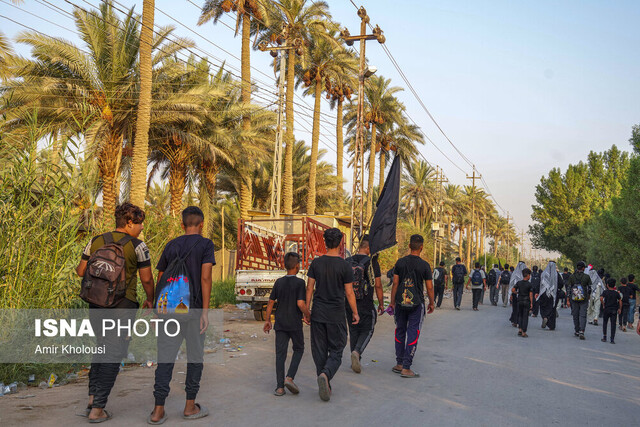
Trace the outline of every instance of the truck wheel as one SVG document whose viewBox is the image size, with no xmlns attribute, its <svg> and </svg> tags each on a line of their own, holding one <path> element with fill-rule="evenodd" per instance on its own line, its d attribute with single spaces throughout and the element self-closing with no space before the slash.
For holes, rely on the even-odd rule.
<svg viewBox="0 0 640 427">
<path fill-rule="evenodd" d="M 254 317 L 256 321 L 264 321 L 264 318 L 266 314 L 266 312 L 261 309 L 259 310 L 254 310 Z"/>
</svg>

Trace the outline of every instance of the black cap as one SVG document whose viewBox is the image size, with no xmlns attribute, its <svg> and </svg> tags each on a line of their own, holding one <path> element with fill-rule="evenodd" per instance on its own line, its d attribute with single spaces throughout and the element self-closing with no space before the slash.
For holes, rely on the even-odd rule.
<svg viewBox="0 0 640 427">
<path fill-rule="evenodd" d="M 586 266 L 585 262 L 581 261 L 579 262 L 578 262 L 576 267 L 578 268 L 576 269 L 582 269 L 586 268 Z"/>
</svg>

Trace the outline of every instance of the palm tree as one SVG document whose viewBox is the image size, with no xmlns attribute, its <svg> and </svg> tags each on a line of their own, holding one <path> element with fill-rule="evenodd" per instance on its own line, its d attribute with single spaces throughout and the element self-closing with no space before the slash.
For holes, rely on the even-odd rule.
<svg viewBox="0 0 640 427">
<path fill-rule="evenodd" d="M 364 109 L 364 115 L 363 119 L 365 127 L 371 130 L 371 138 L 369 146 L 369 159 L 368 163 L 369 167 L 369 172 L 367 190 L 367 203 L 365 220 L 368 221 L 371 217 L 373 205 L 372 199 L 374 182 L 375 168 L 375 159 L 377 143 L 377 128 L 380 124 L 389 126 L 393 123 L 401 123 L 404 109 L 404 105 L 398 101 L 394 94 L 404 89 L 397 87 L 390 87 L 391 80 L 387 79 L 382 76 L 373 76 L 367 80 L 365 84 Z M 355 128 L 357 124 L 357 105 L 350 105 L 345 114 L 345 120 L 349 131 Z"/>
<path fill-rule="evenodd" d="M 130 197 L 131 203 L 140 206 L 144 206 L 146 191 L 146 185 L 147 163 L 149 147 L 149 132 L 151 108 L 152 73 L 152 49 L 154 22 L 155 0 L 143 0 L 142 26 L 140 31 L 139 54 L 139 97 L 137 111 L 135 134 L 135 141 L 133 145 L 133 153 L 131 163 L 131 180 Z"/>
<path fill-rule="evenodd" d="M 343 185 L 344 179 L 343 172 L 344 142 L 343 132 L 344 124 L 344 116 L 343 107 L 345 99 L 350 101 L 353 93 L 353 88 L 357 86 L 358 60 L 355 51 L 349 50 L 349 55 L 345 57 L 339 72 L 331 75 L 327 81 L 328 91 L 327 97 L 330 99 L 330 109 L 336 109 L 336 153 L 337 151 L 336 165 L 337 187 L 338 197 L 342 198 L 343 192 Z"/>
<path fill-rule="evenodd" d="M 18 77 L 8 85 L 7 90 L 12 100 L 9 106 L 8 126 L 19 125 L 25 110 L 42 107 L 42 117 L 55 131 L 71 134 L 83 132 L 89 151 L 89 158 L 96 158 L 101 179 L 104 217 L 108 223 L 112 220 L 116 202 L 119 196 L 119 180 L 124 158 L 130 156 L 134 137 L 133 124 L 136 120 L 137 95 L 139 91 L 138 80 L 139 26 L 132 8 L 121 20 L 116 14 L 110 2 L 103 2 L 98 11 L 76 8 L 73 12 L 78 33 L 85 45 L 83 50 L 60 38 L 44 36 L 36 32 L 25 32 L 18 37 L 18 41 L 31 46 L 33 59 L 20 59 L 16 67 Z M 152 42 L 153 64 L 159 64 L 191 42 L 180 40 L 176 43 L 164 43 L 174 30 L 170 27 L 159 29 Z"/>
<path fill-rule="evenodd" d="M 0 31 L 0 82 L 7 80 L 11 77 L 10 66 L 12 62 L 13 55 L 13 51 L 7 38 Z"/>
<path fill-rule="evenodd" d="M 421 228 L 430 222 L 436 202 L 436 189 L 435 172 L 434 168 L 424 161 L 413 163 L 403 175 L 402 188 L 401 194 L 403 208 L 413 217 L 415 226 Z"/>
<path fill-rule="evenodd" d="M 310 46 L 312 38 L 318 36 L 321 32 L 326 31 L 327 23 L 331 17 L 328 10 L 328 4 L 324 1 L 298 0 L 278 0 L 273 2 L 274 8 L 268 11 L 268 21 L 271 27 L 261 35 L 261 40 L 265 40 L 279 37 L 282 33 L 283 29 L 287 36 L 287 44 L 293 44 L 293 40 L 300 40 L 303 46 Z M 294 50 L 288 50 L 287 56 L 286 95 L 286 127 L 284 165 L 282 188 L 283 210 L 285 214 L 293 213 L 293 151 L 295 143 L 294 132 L 294 111 L 293 104 L 295 81 L 295 72 L 298 55 Z M 305 57 L 308 52 L 303 48 L 303 55 L 301 59 L 302 65 L 306 65 Z"/>
<path fill-rule="evenodd" d="M 216 24 L 224 13 L 235 13 L 236 17 L 236 36 L 241 26 L 241 38 L 242 42 L 241 49 L 241 101 L 246 105 L 251 104 L 251 68 L 250 64 L 251 34 L 257 32 L 259 24 L 266 16 L 266 11 L 263 2 L 258 0 L 206 0 L 202 8 L 201 16 L 198 21 L 198 25 L 202 25 L 212 20 Z M 241 182 L 242 205 L 251 204 L 251 189 L 249 184 L 245 181 Z M 250 114 L 245 114 L 242 118 L 242 127 L 245 132 L 249 131 L 251 127 L 251 119 Z M 246 219 L 250 206 L 246 208 L 240 208 L 242 217 Z"/>
<path fill-rule="evenodd" d="M 417 125 L 409 124 L 405 115 L 402 115 L 402 122 L 398 124 L 392 123 L 382 127 L 378 144 L 380 168 L 379 181 L 379 188 L 382 189 L 384 185 L 386 164 L 387 159 L 391 152 L 395 152 L 401 159 L 406 169 L 410 168 L 418 157 L 419 153 L 416 144 L 424 144 L 424 137 Z"/>
<path fill-rule="evenodd" d="M 311 38 L 305 63 L 306 67 L 302 73 L 301 79 L 298 83 L 302 82 L 308 88 L 304 94 L 313 94 L 315 100 L 314 107 L 312 131 L 311 156 L 306 211 L 307 215 L 314 215 L 316 206 L 316 176 L 320 130 L 321 97 L 324 90 L 330 90 L 330 76 L 340 76 L 353 61 L 353 56 L 336 41 L 336 29 L 331 29 L 325 34 L 317 35 Z"/>
</svg>

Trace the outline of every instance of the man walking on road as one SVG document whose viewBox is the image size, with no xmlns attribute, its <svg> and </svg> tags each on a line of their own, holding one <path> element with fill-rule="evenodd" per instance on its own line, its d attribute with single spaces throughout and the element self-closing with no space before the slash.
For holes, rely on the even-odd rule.
<svg viewBox="0 0 640 427">
<path fill-rule="evenodd" d="M 628 282 L 627 287 L 628 285 L 631 291 L 630 297 L 629 320 L 629 326 L 631 329 L 634 325 L 635 320 L 636 302 L 636 293 L 640 291 L 640 287 L 635 283 L 635 277 L 632 273 L 628 277 Z"/>
<path fill-rule="evenodd" d="M 354 275 L 354 292 L 360 320 L 358 324 L 349 324 L 349 335 L 351 355 L 351 369 L 357 373 L 361 373 L 361 357 L 373 334 L 378 314 L 382 314 L 384 309 L 384 299 L 381 281 L 381 272 L 377 257 L 370 258 L 369 238 L 366 234 L 362 239 L 357 254 L 346 260 L 351 262 Z M 347 320 L 353 316 L 350 306 L 346 303 Z M 374 289 L 378 302 L 377 313 L 373 300 Z M 373 277 L 369 276 L 373 273 Z"/>
<path fill-rule="evenodd" d="M 498 264 L 494 264 L 493 269 L 489 273 L 487 279 L 487 285 L 490 290 L 490 300 L 492 305 L 496 307 L 499 297 L 499 278 L 501 273 L 498 267 Z"/>
<path fill-rule="evenodd" d="M 416 378 L 420 375 L 410 369 L 415 353 L 425 313 L 424 287 L 425 283 L 429 301 L 427 313 L 432 313 L 434 309 L 434 295 L 432 281 L 432 275 L 430 265 L 420 257 L 424 240 L 422 236 L 417 234 L 410 237 L 410 254 L 398 260 L 394 269 L 394 276 L 390 304 L 394 311 L 396 327 L 395 335 L 396 365 L 392 368 L 393 372 L 400 374 L 404 378 Z"/>
<path fill-rule="evenodd" d="M 532 271 L 525 267 L 522 271 L 523 279 L 519 281 L 515 284 L 513 289 L 514 293 L 517 293 L 518 315 L 519 320 L 518 321 L 519 330 L 518 335 L 524 338 L 528 337 L 527 333 L 529 312 L 532 307 L 532 302 L 534 298 L 533 289 L 532 285 L 529 281 Z"/>
<path fill-rule="evenodd" d="M 452 268 L 453 297 L 454 308 L 460 311 L 460 307 L 464 289 L 464 284 L 465 278 L 468 273 L 466 266 L 461 262 L 461 258 L 457 256 L 456 260 L 456 264 Z"/>
<path fill-rule="evenodd" d="M 533 294 L 537 296 L 540 292 L 541 277 L 541 273 L 537 265 L 533 265 L 532 269 L 530 281 L 532 285 Z M 535 299 L 532 303 L 531 313 L 534 318 L 538 316 L 539 310 L 539 301 Z"/>
<path fill-rule="evenodd" d="M 352 311 L 352 324 L 359 324 L 359 317 L 353 287 L 354 278 L 351 265 L 340 256 L 340 247 L 343 237 L 342 232 L 336 228 L 331 228 L 324 231 L 324 239 L 327 250 L 326 254 L 313 260 L 307 272 L 308 279 L 306 293 L 306 306 L 311 307 L 310 322 L 310 337 L 312 356 L 316 366 L 319 395 L 323 401 L 329 401 L 331 394 L 330 381 L 338 370 L 341 364 L 342 354 L 347 341 L 347 329 L 345 315 L 345 296 Z"/>
<path fill-rule="evenodd" d="M 583 272 L 587 266 L 581 261 L 577 263 L 576 272 L 570 276 L 568 281 L 570 292 L 570 305 L 574 323 L 575 336 L 583 340 L 585 339 L 584 333 L 587 321 L 587 311 L 591 290 L 592 282 L 589 276 Z"/>
<path fill-rule="evenodd" d="M 511 278 L 511 273 L 509 269 L 509 265 L 505 263 L 504 269 L 500 276 L 499 283 L 500 283 L 503 307 L 506 307 L 508 302 L 507 298 L 509 293 L 508 292 L 509 285 Z"/>
<path fill-rule="evenodd" d="M 485 272 L 481 270 L 479 262 L 476 262 L 474 269 L 469 276 L 467 283 L 467 289 L 469 288 L 469 284 L 471 284 L 472 290 L 472 305 L 474 311 L 478 311 L 478 304 L 480 301 L 483 289 L 486 287 L 486 277 Z"/>
<path fill-rule="evenodd" d="M 440 308 L 442 302 L 444 291 L 448 283 L 448 275 L 446 270 L 444 267 L 446 262 L 441 261 L 438 267 L 434 270 L 433 277 L 435 295 L 436 303 L 436 307 Z"/>
</svg>

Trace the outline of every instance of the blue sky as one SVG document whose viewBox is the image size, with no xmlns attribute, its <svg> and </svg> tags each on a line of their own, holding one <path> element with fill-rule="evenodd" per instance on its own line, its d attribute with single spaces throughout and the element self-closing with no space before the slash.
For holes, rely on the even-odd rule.
<svg viewBox="0 0 640 427">
<path fill-rule="evenodd" d="M 363 3 L 374 25 L 378 23 L 385 33 L 387 46 L 426 105 L 454 144 L 476 165 L 501 207 L 510 212 L 521 231 L 529 225 L 536 183 L 552 167 L 565 167 L 584 158 L 590 150 L 602 151 L 614 144 L 627 151 L 631 126 L 640 122 L 640 56 L 637 51 L 640 44 L 640 1 L 579 1 L 575 0 L 499 1 L 397 1 L 369 0 Z M 156 6 L 215 44 L 239 57 L 240 42 L 228 27 L 211 24 L 197 28 L 198 8 L 186 0 L 156 0 Z M 409 114 L 442 151 L 467 173 L 472 171 L 439 132 L 409 91 L 398 94 Z M 176 25 L 176 34 L 193 39 L 207 56 L 223 60 L 239 74 L 239 61 L 157 11 L 155 23 Z M 45 32 L 77 42 L 74 34 L 25 13 L 5 3 L 0 3 L 0 14 Z M 265 98 L 274 98 L 275 87 L 268 53 L 252 52 L 252 65 L 269 76 L 252 71 Z M 406 86 L 377 42 L 367 44 L 367 58 L 384 76 L 392 78 L 394 86 Z M 356 33 L 359 25 L 356 10 L 349 0 L 329 0 L 329 6 L 334 19 Z M 440 165 L 451 182 L 468 185 L 465 175 L 428 143 L 421 150 L 430 162 Z M 71 20 L 32 0 L 26 0 L 20 7 L 72 30 Z M 334 126 L 324 122 L 321 148 L 327 149 L 326 160 L 335 163 Z M 299 114 L 296 136 L 309 142 L 310 119 Z M 11 37 L 24 29 L 0 17 L 0 30 Z M 123 4 L 141 11 L 142 1 L 118 0 Z M 47 0 L 64 10 L 71 11 L 71 4 L 61 0 Z M 99 0 L 69 0 L 86 8 Z M 324 120 L 332 122 L 328 104 L 323 101 Z M 233 27 L 233 16 L 226 16 L 223 21 Z M 308 109 L 298 97 L 300 111 Z M 312 106 L 312 97 L 305 101 Z"/>
</svg>

